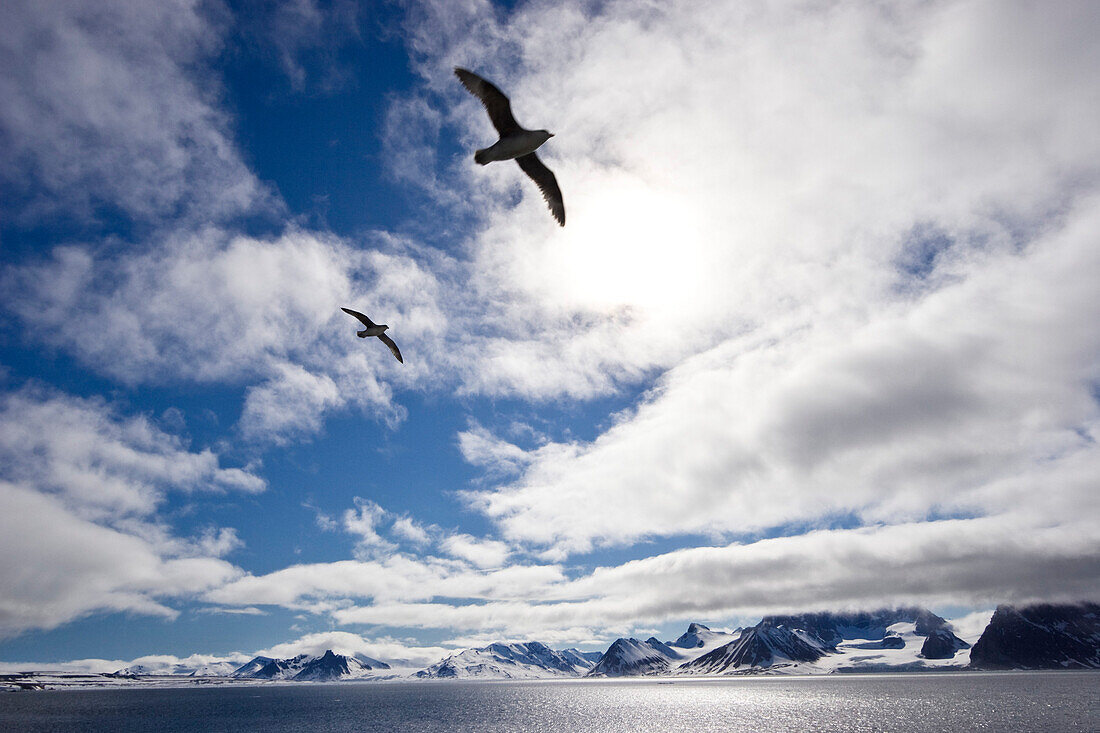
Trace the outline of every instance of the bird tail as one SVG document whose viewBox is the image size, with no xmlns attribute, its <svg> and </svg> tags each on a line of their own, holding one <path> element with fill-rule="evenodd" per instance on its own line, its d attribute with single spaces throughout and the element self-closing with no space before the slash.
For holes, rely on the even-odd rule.
<svg viewBox="0 0 1100 733">
<path fill-rule="evenodd" d="M 480 149 L 475 152 L 474 159 L 477 164 L 481 165 L 485 165 L 490 162 L 489 153 L 489 148 L 484 149 Z"/>
<path fill-rule="evenodd" d="M 367 336 L 367 332 L 368 331 L 364 330 L 362 331 L 358 331 L 356 332 L 358 337 L 362 338 L 366 338 Z"/>
</svg>

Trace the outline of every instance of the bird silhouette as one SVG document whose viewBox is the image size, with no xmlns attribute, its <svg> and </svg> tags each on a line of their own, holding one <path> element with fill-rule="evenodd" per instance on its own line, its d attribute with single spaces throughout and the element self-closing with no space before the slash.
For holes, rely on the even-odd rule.
<svg viewBox="0 0 1100 733">
<path fill-rule="evenodd" d="M 399 362 L 403 363 L 403 359 L 399 349 L 395 342 L 384 333 L 389 327 L 384 324 L 374 324 L 365 314 L 341 306 L 341 310 L 357 319 L 365 326 L 364 330 L 357 331 L 357 335 L 361 338 L 374 336 L 381 340 L 387 346 L 394 356 Z"/>
<path fill-rule="evenodd" d="M 493 125 L 499 134 L 499 140 L 489 148 L 476 150 L 474 160 L 482 166 L 495 161 L 514 159 L 527 176 L 536 183 L 553 216 L 561 226 L 565 226 L 565 211 L 562 194 L 553 173 L 539 159 L 534 151 L 554 135 L 546 130 L 527 130 L 517 123 L 512 113 L 509 99 L 496 86 L 474 73 L 456 66 L 454 72 L 465 88 L 480 100 L 486 109 Z"/>
</svg>

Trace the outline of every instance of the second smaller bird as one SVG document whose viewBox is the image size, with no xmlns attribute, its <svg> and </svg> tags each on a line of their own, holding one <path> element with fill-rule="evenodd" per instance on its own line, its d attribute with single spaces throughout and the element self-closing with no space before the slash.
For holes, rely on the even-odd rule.
<svg viewBox="0 0 1100 733">
<path fill-rule="evenodd" d="M 373 336 L 377 337 L 387 346 L 398 361 L 404 363 L 399 349 L 394 341 L 384 333 L 388 329 L 388 325 L 382 324 L 375 324 L 364 314 L 341 306 L 341 310 L 357 319 L 365 326 L 364 330 L 357 331 L 357 335 L 361 338 Z"/>
</svg>

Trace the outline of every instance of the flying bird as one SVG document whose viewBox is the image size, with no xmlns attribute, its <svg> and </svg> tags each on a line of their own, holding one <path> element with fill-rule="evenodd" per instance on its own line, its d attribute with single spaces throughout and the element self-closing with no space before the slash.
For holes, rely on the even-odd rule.
<svg viewBox="0 0 1100 733">
<path fill-rule="evenodd" d="M 364 330 L 357 331 L 357 335 L 361 338 L 374 336 L 381 340 L 387 346 L 394 356 L 399 362 L 404 363 L 399 349 L 395 342 L 384 333 L 389 327 L 384 324 L 375 324 L 364 314 L 350 309 L 342 307 L 341 310 L 357 319 L 365 326 Z"/>
<path fill-rule="evenodd" d="M 483 165 L 496 161 L 515 159 L 520 167 L 538 186 L 552 214 L 561 226 L 565 226 L 565 212 L 562 194 L 553 173 L 539 159 L 534 151 L 554 135 L 546 130 L 527 130 L 520 126 L 513 117 L 509 100 L 496 86 L 474 73 L 456 66 L 454 72 L 465 88 L 480 100 L 486 109 L 493 125 L 499 134 L 499 140 L 490 147 L 477 150 L 474 157 L 476 163 Z"/>
</svg>

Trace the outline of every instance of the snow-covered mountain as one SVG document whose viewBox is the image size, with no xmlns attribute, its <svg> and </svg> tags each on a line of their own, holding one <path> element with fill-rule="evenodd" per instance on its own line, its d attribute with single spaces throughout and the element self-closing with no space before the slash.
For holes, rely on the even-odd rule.
<svg viewBox="0 0 1100 733">
<path fill-rule="evenodd" d="M 832 612 L 766 616 L 761 622 L 772 626 L 803 630 L 814 635 L 828 646 L 833 647 L 845 640 L 860 639 L 883 639 L 889 626 L 902 622 L 914 624 L 916 634 L 926 636 L 935 630 L 946 628 L 946 621 L 928 610 L 915 607 L 902 607 L 894 609 L 881 609 L 869 612 L 837 613 Z"/>
<path fill-rule="evenodd" d="M 738 639 L 715 649 L 680 667 L 676 672 L 694 674 L 721 674 L 768 668 L 778 669 L 800 662 L 814 662 L 834 649 L 809 631 L 762 622 L 755 627 L 743 630 Z"/>
<path fill-rule="evenodd" d="M 110 675 L 117 677 L 144 676 L 158 674 L 172 674 L 171 668 L 177 668 L 181 665 L 156 666 L 152 665 L 132 665 L 115 671 Z M 181 674 L 189 674 L 189 670 Z"/>
<path fill-rule="evenodd" d="M 292 679 L 296 681 L 330 681 L 352 679 L 359 679 L 372 676 L 375 668 L 356 657 L 336 654 L 331 650 L 327 650 L 324 655 L 310 659 Z M 383 666 L 388 669 L 388 664 Z"/>
<path fill-rule="evenodd" d="M 676 674 L 823 673 L 831 672 L 913 670 L 937 667 L 963 667 L 969 660 L 968 655 L 959 653 L 971 645 L 955 635 L 945 620 L 924 609 L 910 607 L 855 613 L 821 613 L 765 617 L 757 626 L 744 630 L 738 639 L 677 667 Z"/>
<path fill-rule="evenodd" d="M 669 643 L 670 646 L 685 650 L 702 650 L 700 654 L 728 642 L 743 630 L 739 627 L 732 632 L 715 631 L 704 625 L 697 623 L 691 623 L 688 627 L 687 631 L 674 641 Z"/>
<path fill-rule="evenodd" d="M 978 668 L 989 669 L 1100 668 L 1100 605 L 1093 603 L 1059 605 L 999 606 L 980 637 L 974 628 L 961 639 L 947 621 L 925 609 L 910 607 L 854 613 L 816 613 L 768 616 L 754 627 L 724 633 L 693 622 L 675 642 L 619 638 L 603 653 L 552 649 L 539 642 L 491 645 L 457 652 L 411 676 L 421 679 L 524 679 L 650 675 L 720 675 L 765 673 L 806 674 Z M 346 656 L 328 650 L 322 656 L 300 655 L 286 660 L 259 656 L 238 667 L 226 661 L 203 664 L 176 663 L 131 665 L 107 676 L 120 680 L 142 677 L 225 677 L 247 680 L 327 681 L 331 680 L 395 678 L 386 663 L 362 655 Z"/>
<path fill-rule="evenodd" d="M 684 659 L 680 652 L 669 645 L 651 637 L 643 642 L 633 638 L 619 638 L 612 644 L 586 676 L 591 677 L 613 677 L 658 674 L 666 672 Z"/>
<path fill-rule="evenodd" d="M 281 680 L 290 679 L 297 675 L 314 657 L 310 655 L 302 654 L 288 659 L 273 659 L 248 677 L 254 679 Z"/>
<path fill-rule="evenodd" d="M 643 642 L 633 638 L 618 638 L 605 652 L 587 676 L 594 677 L 616 677 L 665 674 L 729 642 L 740 630 L 733 632 L 715 631 L 699 623 L 691 623 L 686 632 L 674 641 L 666 643 L 652 637 Z"/>
<path fill-rule="evenodd" d="M 264 656 L 257 656 L 248 662 L 232 671 L 229 676 L 236 678 L 250 678 L 255 677 L 256 673 L 263 669 L 276 660 L 272 658 Z"/>
<path fill-rule="evenodd" d="M 201 677 L 214 676 L 229 676 L 234 670 L 236 665 L 230 661 L 199 664 L 180 663 L 157 665 L 146 664 L 132 665 L 115 671 L 112 675 L 119 677 L 161 675 Z"/>
<path fill-rule="evenodd" d="M 359 679 L 376 676 L 376 670 L 388 670 L 390 665 L 363 655 L 348 656 L 335 653 L 331 650 L 327 650 L 322 656 L 301 655 L 288 659 L 274 659 L 262 656 L 257 656 L 231 673 L 232 677 L 245 679 L 310 681 L 329 681 L 347 679 Z"/>
<path fill-rule="evenodd" d="M 971 667 L 985 669 L 1100 668 L 1100 605 L 1093 603 L 1059 605 L 1041 604 L 1018 609 L 1004 604 L 997 608 L 989 624 L 971 651 Z"/>
<path fill-rule="evenodd" d="M 588 671 L 599 657 L 599 653 L 581 652 L 574 649 L 556 651 L 539 642 L 506 644 L 499 643 L 476 649 L 469 649 L 452 655 L 416 673 L 416 677 L 423 679 L 530 679 L 560 677 L 577 677 Z"/>
</svg>

